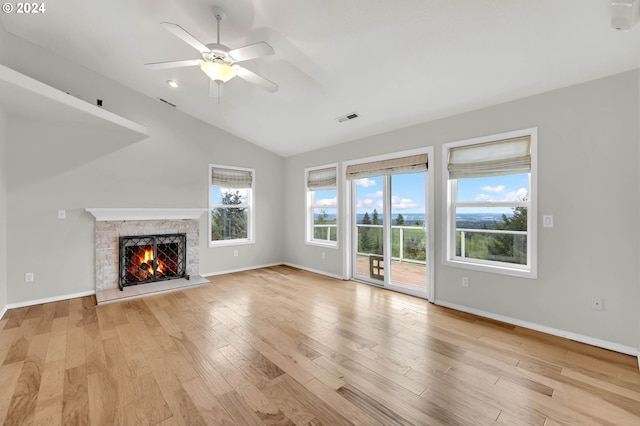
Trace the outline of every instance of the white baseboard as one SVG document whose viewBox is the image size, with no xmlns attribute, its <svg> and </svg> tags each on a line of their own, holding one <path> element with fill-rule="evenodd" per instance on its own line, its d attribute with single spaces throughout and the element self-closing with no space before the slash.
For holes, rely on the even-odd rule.
<svg viewBox="0 0 640 426">
<path fill-rule="evenodd" d="M 271 267 L 285 264 L 282 262 L 277 262 L 275 263 L 260 265 L 251 266 L 242 268 L 226 270 L 214 272 L 206 273 L 200 273 L 201 276 L 205 277 L 228 274 L 231 273 L 247 271 L 257 269 Z"/>
<path fill-rule="evenodd" d="M 434 303 L 441 306 L 503 322 L 514 325 L 557 336 L 598 347 L 633 356 L 637 356 L 640 365 L 640 353 L 637 348 L 574 333 L 538 324 L 520 320 L 513 318 L 480 310 L 462 305 L 447 302 L 436 299 Z"/>
<path fill-rule="evenodd" d="M 346 280 L 343 276 L 311 268 L 304 266 L 286 262 L 282 264 L 292 267 L 310 272 L 318 274 L 341 280 Z"/>
<path fill-rule="evenodd" d="M 0 321 L 4 316 L 4 315 L 6 312 L 8 308 L 5 304 L 4 309 L 0 310 Z"/>
<path fill-rule="evenodd" d="M 12 309 L 41 304 L 82 297 L 93 295 L 95 294 L 95 291 L 85 291 L 87 292 L 82 292 L 64 295 L 56 296 L 48 298 L 39 299 L 21 302 L 16 303 L 8 304 L 2 312 L 3 316 L 7 309 Z"/>
</svg>

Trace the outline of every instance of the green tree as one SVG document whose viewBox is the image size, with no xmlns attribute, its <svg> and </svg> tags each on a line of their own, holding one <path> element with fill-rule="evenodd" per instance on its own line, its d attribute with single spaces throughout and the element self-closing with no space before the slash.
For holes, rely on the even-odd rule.
<svg viewBox="0 0 640 426">
<path fill-rule="evenodd" d="M 372 248 L 371 238 L 370 236 L 371 228 L 367 226 L 362 227 L 358 227 L 358 231 L 359 241 L 358 251 L 364 253 L 369 253 Z M 360 224 L 366 225 L 371 225 L 371 220 L 368 212 L 366 211 Z"/>
<path fill-rule="evenodd" d="M 380 221 L 378 215 L 378 213 L 376 209 L 373 210 L 372 219 L 372 224 L 375 225 L 380 225 Z"/>
<path fill-rule="evenodd" d="M 327 214 L 326 210 L 321 210 L 321 211 L 318 215 L 315 221 L 316 224 L 323 224 L 327 223 L 328 213 Z"/>
<path fill-rule="evenodd" d="M 399 213 L 396 219 L 396 225 L 399 226 L 403 226 L 405 225 L 405 221 L 403 215 Z"/>
<path fill-rule="evenodd" d="M 526 236 L 522 235 L 506 234 L 496 234 L 489 239 L 487 248 L 490 255 L 498 260 L 513 263 L 526 264 Z M 510 218 L 505 214 L 502 215 L 502 223 L 495 222 L 495 229 L 499 230 L 518 231 L 527 231 L 527 207 L 514 207 L 512 216 Z"/>
<path fill-rule="evenodd" d="M 211 237 L 213 241 L 222 240 L 247 238 L 247 209 L 243 207 L 220 207 L 212 210 L 212 214 Z M 237 205 L 242 204 L 240 192 L 237 189 L 235 192 L 229 191 L 223 193 L 220 204 L 225 205 Z"/>
<path fill-rule="evenodd" d="M 372 237 L 372 249 L 373 253 L 381 255 L 383 253 L 382 232 L 382 227 L 375 227 L 370 229 L 373 234 Z M 372 225 L 381 225 L 381 221 L 380 221 L 378 213 L 376 209 L 374 209 L 372 215 Z"/>
</svg>

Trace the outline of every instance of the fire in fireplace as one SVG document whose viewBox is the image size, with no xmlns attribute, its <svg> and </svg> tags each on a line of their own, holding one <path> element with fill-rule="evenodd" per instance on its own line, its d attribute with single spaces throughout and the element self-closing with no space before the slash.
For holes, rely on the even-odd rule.
<svg viewBox="0 0 640 426">
<path fill-rule="evenodd" d="M 190 278 L 186 273 L 186 234 L 166 234 L 162 235 L 128 236 L 119 237 L 119 255 L 120 263 L 119 267 L 120 277 L 119 284 L 120 290 L 127 286 L 179 278 Z"/>
</svg>

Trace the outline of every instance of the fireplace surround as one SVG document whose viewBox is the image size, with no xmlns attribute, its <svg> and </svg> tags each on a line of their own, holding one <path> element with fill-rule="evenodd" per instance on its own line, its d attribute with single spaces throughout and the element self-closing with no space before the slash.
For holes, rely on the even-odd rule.
<svg viewBox="0 0 640 426">
<path fill-rule="evenodd" d="M 186 234 L 186 239 L 184 253 L 184 274 L 183 278 L 199 276 L 199 239 L 200 217 L 208 210 L 204 209 L 173 209 L 169 208 L 159 209 L 137 208 L 87 208 L 86 210 L 96 218 L 95 233 L 96 292 L 114 289 L 119 292 L 120 286 L 119 253 L 120 237 L 126 236 L 139 238 L 144 236 Z M 128 288 L 137 288 L 132 285 Z M 143 287 L 155 284 L 147 284 Z"/>
</svg>

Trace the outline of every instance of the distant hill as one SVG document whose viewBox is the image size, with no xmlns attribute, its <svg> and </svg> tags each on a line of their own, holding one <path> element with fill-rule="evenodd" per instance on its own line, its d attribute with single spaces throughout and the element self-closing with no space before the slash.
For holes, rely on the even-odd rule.
<svg viewBox="0 0 640 426">
<path fill-rule="evenodd" d="M 494 229 L 496 223 L 503 223 L 502 214 L 474 213 L 463 213 L 456 216 L 456 224 L 458 228 L 479 229 Z M 403 215 L 405 226 L 421 225 L 424 224 L 425 218 L 425 214 L 407 213 Z M 334 222 L 336 218 L 335 215 L 328 215 L 326 219 L 329 222 Z M 360 224 L 365 214 L 357 214 L 357 223 Z M 398 214 L 394 214 L 392 217 L 393 224 L 395 224 Z M 383 221 L 383 215 L 379 213 L 379 219 Z M 372 213 L 369 213 L 369 217 L 371 217 Z"/>
</svg>

